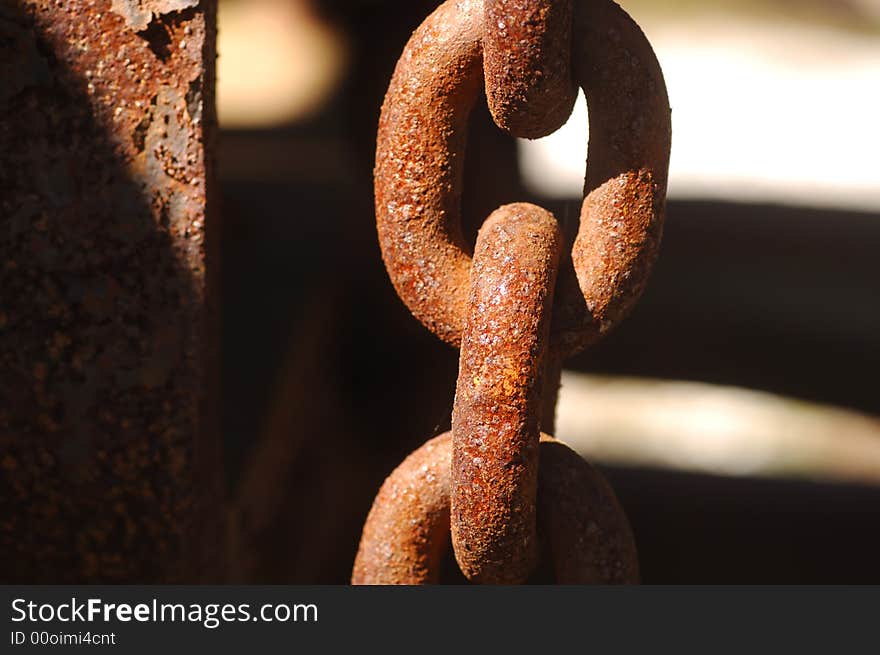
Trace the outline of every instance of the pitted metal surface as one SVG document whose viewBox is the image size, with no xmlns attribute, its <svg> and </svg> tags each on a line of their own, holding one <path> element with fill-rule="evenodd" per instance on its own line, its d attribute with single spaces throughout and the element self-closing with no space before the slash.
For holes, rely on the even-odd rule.
<svg viewBox="0 0 880 655">
<path fill-rule="evenodd" d="M 543 434 L 539 448 L 540 458 L 537 515 L 540 539 L 541 569 L 548 569 L 554 584 L 634 584 L 638 582 L 638 561 L 631 529 L 615 495 L 601 474 L 567 446 Z M 432 439 L 409 456 L 386 480 L 375 500 L 365 525 L 354 567 L 351 583 L 361 585 L 416 585 L 442 582 L 442 561 L 449 546 L 452 434 L 446 433 Z"/>
<path fill-rule="evenodd" d="M 535 511 L 542 384 L 553 296 L 562 237 L 553 215 L 536 206 L 523 203 L 500 207 L 484 223 L 478 235 L 471 273 L 469 311 L 464 330 L 452 422 L 454 441 L 452 472 L 452 540 L 458 564 L 468 579 L 480 582 L 520 583 L 526 580 L 537 562 Z"/>
<path fill-rule="evenodd" d="M 214 64 L 213 10 L 208 6 L 163 15 L 163 47 L 136 31 L 114 12 L 110 0 L 29 0 L 6 4 L 0 10 L 0 42 L 15 44 L 0 51 L 1 70 L 18 70 L 8 93 L 0 95 L 0 221 L 3 235 L 0 244 L 0 439 L 3 443 L 0 479 L 0 576 L 6 581 L 67 583 L 156 582 L 200 579 L 203 573 L 198 535 L 209 535 L 207 518 L 219 469 L 215 431 L 204 424 L 204 401 L 212 385 L 213 339 L 202 329 L 210 323 L 206 250 Z"/>
<path fill-rule="evenodd" d="M 591 136 L 579 230 L 569 258 L 564 256 L 552 328 L 553 347 L 568 355 L 599 339 L 624 317 L 641 293 L 657 253 L 662 232 L 670 142 L 670 113 L 664 82 L 653 51 L 636 24 L 611 0 L 594 0 L 577 4 L 574 17 L 573 71 L 588 100 Z M 395 70 L 380 117 L 375 174 L 375 202 L 379 239 L 385 265 L 398 294 L 418 319 L 442 339 L 458 347 L 466 314 L 471 248 L 462 237 L 460 215 L 462 168 L 466 142 L 466 122 L 481 87 L 483 6 L 481 0 L 448 1 L 435 11 L 412 36 Z"/>
<path fill-rule="evenodd" d="M 352 582 L 408 584 L 438 582 L 441 558 L 450 539 L 461 571 L 472 583 L 526 583 L 542 561 L 558 583 L 633 583 L 638 581 L 638 560 L 626 517 L 603 478 L 571 450 L 539 432 L 542 425 L 551 426 L 563 358 L 596 341 L 621 321 L 641 294 L 658 251 L 662 231 L 671 135 L 669 106 L 662 74 L 650 45 L 631 18 L 610 0 L 589 0 L 572 5 L 564 0 L 447 0 L 416 31 L 398 62 L 380 116 L 375 174 L 377 228 L 384 262 L 397 292 L 416 317 L 443 340 L 462 348 L 450 439 L 444 434 L 417 451 L 385 482 L 366 523 Z M 473 251 L 462 236 L 460 206 L 467 119 L 484 81 L 492 111 L 499 126 L 523 137 L 544 134 L 564 122 L 574 100 L 568 70 L 585 93 L 589 107 L 590 140 L 580 224 L 572 244 L 567 244 L 552 214 L 523 202 L 498 208 L 481 227 Z"/>
<path fill-rule="evenodd" d="M 571 0 L 484 0 L 483 62 L 487 103 L 497 125 L 514 136 L 533 139 L 553 133 L 568 120 L 578 93 L 571 72 L 571 44 L 573 4 Z"/>
</svg>

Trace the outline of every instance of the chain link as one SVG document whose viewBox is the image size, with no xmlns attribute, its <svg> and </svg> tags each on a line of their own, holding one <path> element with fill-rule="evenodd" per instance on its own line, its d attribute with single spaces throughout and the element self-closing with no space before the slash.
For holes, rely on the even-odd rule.
<svg viewBox="0 0 880 655">
<path fill-rule="evenodd" d="M 571 73 L 572 0 L 484 0 L 483 65 L 487 103 L 497 125 L 514 136 L 533 139 L 548 135 L 560 128 L 570 116 L 577 94 Z"/>
<path fill-rule="evenodd" d="M 607 482 L 574 452 L 539 431 L 551 425 L 562 358 L 597 340 L 622 319 L 641 293 L 657 253 L 662 231 L 670 141 L 670 115 L 663 77 L 651 47 L 636 24 L 612 0 L 585 0 L 573 5 L 567 0 L 447 0 L 414 33 L 395 69 L 380 117 L 375 175 L 377 227 L 384 260 L 394 287 L 415 316 L 443 340 L 462 347 L 451 433 L 433 439 L 413 454 L 386 480 L 367 519 L 352 577 L 354 583 L 410 584 L 439 582 L 440 562 L 451 539 L 458 565 L 471 582 L 516 583 L 526 582 L 542 560 L 557 582 L 633 583 L 638 580 L 638 563 L 627 520 Z M 515 134 L 527 136 L 550 132 L 567 119 L 574 97 L 569 70 L 588 98 L 591 136 L 579 230 L 568 256 L 555 218 L 543 209 L 526 203 L 503 206 L 487 219 L 479 233 L 473 257 L 462 236 L 459 207 L 467 119 L 484 83 L 496 123 Z"/>
<path fill-rule="evenodd" d="M 576 5 L 573 59 L 575 74 L 588 99 L 591 135 L 579 231 L 561 272 L 552 328 L 553 346 L 568 355 L 599 339 L 624 317 L 641 293 L 658 248 L 662 231 L 670 140 L 669 108 L 662 75 L 649 44 L 633 21 L 610 0 L 592 0 Z M 375 189 L 377 225 L 383 258 L 395 289 L 414 315 L 442 339 L 458 347 L 466 314 L 471 251 L 461 235 L 460 203 L 467 120 L 481 88 L 482 1 L 461 0 L 442 4 L 414 34 L 399 61 L 383 105 L 378 132 Z"/>
<path fill-rule="evenodd" d="M 610 486 L 598 472 L 566 445 L 543 434 L 540 441 L 537 499 L 538 541 L 550 576 L 556 584 L 636 584 L 640 578 L 634 540 L 627 520 Z M 357 585 L 419 585 L 440 583 L 444 559 L 449 545 L 451 490 L 452 434 L 448 432 L 432 439 L 407 457 L 382 485 L 365 524 L 351 582 Z"/>
<path fill-rule="evenodd" d="M 478 234 L 471 273 L 471 294 L 461 347 L 459 371 L 452 420 L 453 445 L 451 534 L 457 561 L 467 579 L 481 582 L 522 583 L 538 563 L 535 506 L 538 470 L 538 450 L 542 385 L 552 305 L 562 239 L 555 219 L 549 212 L 528 203 L 502 206 L 485 221 Z"/>
</svg>

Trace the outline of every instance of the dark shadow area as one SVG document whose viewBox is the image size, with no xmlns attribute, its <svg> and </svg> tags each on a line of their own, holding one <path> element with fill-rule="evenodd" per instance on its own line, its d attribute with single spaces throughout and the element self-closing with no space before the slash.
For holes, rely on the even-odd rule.
<svg viewBox="0 0 880 655">
<path fill-rule="evenodd" d="M 880 541 L 880 492 L 879 488 L 792 481 L 717 477 L 648 470 L 608 469 L 606 474 L 628 514 L 635 533 L 643 580 L 647 584 L 877 584 L 880 580 L 880 566 L 875 558 Z"/>
</svg>

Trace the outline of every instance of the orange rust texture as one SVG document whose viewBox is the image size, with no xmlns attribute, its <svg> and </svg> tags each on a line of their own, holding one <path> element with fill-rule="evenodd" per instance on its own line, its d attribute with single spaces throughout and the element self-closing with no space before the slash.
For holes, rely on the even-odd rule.
<svg viewBox="0 0 880 655">
<path fill-rule="evenodd" d="M 571 73 L 572 0 L 485 0 L 484 34 L 483 39 L 485 84 L 488 106 L 497 125 L 514 135 L 523 138 L 540 138 L 560 129 L 570 116 L 576 97 L 576 88 Z"/>
<path fill-rule="evenodd" d="M 377 584 L 433 584 L 440 581 L 440 563 L 449 541 L 450 505 L 450 480 L 452 452 L 451 433 L 446 433 L 429 441 L 409 456 L 386 480 L 378 493 L 364 527 L 352 575 L 352 583 L 356 585 Z"/>
<path fill-rule="evenodd" d="M 462 236 L 460 210 L 467 121 L 483 82 L 480 44 L 482 3 L 478 0 L 444 3 L 415 31 L 397 65 L 382 107 L 378 131 L 375 173 L 375 201 L 379 239 L 385 265 L 399 296 L 418 319 L 441 339 L 458 346 L 467 305 L 470 254 Z"/>
<path fill-rule="evenodd" d="M 206 155 L 213 129 L 214 10 L 211 1 L 187 10 L 153 14 L 146 29 L 137 33 L 107 0 L 16 0 L 0 8 L 0 67 L 5 85 L 0 100 L 0 418 L 0 577 L 5 582 L 162 582 L 201 579 L 204 561 L 195 537 L 216 547 L 217 520 L 210 518 L 218 476 L 216 434 L 199 426 L 206 418 L 205 380 L 215 340 L 201 332 L 207 323 L 206 220 L 210 162 Z"/>
<path fill-rule="evenodd" d="M 484 222 L 477 239 L 472 269 L 469 309 L 462 340 L 459 372 L 452 421 L 454 440 L 452 475 L 452 540 L 458 565 L 470 581 L 489 583 L 521 583 L 527 579 L 537 562 L 535 511 L 542 382 L 556 275 L 562 238 L 555 219 L 549 212 L 533 205 L 522 203 L 500 207 Z"/>
<path fill-rule="evenodd" d="M 564 356 L 598 340 L 624 317 L 642 292 L 659 247 L 663 222 L 671 131 L 669 106 L 662 74 L 649 43 L 633 20 L 611 0 L 592 0 L 575 3 L 572 59 L 575 79 L 585 92 L 589 107 L 591 137 L 581 218 L 571 257 L 563 256 L 551 330 L 553 347 Z M 384 102 L 379 126 L 375 175 L 377 227 L 384 261 L 396 290 L 413 314 L 443 340 L 459 346 L 466 313 L 470 249 L 461 236 L 460 200 L 467 117 L 477 97 L 481 81 L 483 6 L 481 0 L 448 1 L 436 10 L 414 34 L 399 61 Z"/>
<path fill-rule="evenodd" d="M 554 580 L 567 584 L 639 584 L 638 553 L 629 523 L 611 487 L 601 474 L 579 455 L 563 443 L 542 435 L 537 503 L 538 527 L 542 551 Z"/>
<path fill-rule="evenodd" d="M 589 108 L 590 138 L 584 202 L 582 207 L 579 232 L 572 251 L 572 259 L 588 313 L 595 319 L 593 328 L 600 337 L 623 319 L 641 295 L 659 250 L 665 212 L 666 190 L 671 141 L 671 121 L 669 104 L 663 76 L 651 46 L 636 23 L 615 3 L 603 0 L 577 3 L 575 15 L 573 59 L 576 78 L 584 90 Z"/>
<path fill-rule="evenodd" d="M 601 474 L 567 446 L 546 435 L 541 435 L 537 514 L 538 530 L 541 537 L 541 570 L 549 572 L 550 582 L 558 584 L 634 584 L 638 582 L 638 563 L 635 545 L 628 522 L 612 490 Z M 352 576 L 352 584 L 374 585 L 429 584 L 443 581 L 441 574 L 444 555 L 449 546 L 452 434 L 446 433 L 431 440 L 408 457 L 386 480 L 374 503 L 365 525 Z"/>
</svg>

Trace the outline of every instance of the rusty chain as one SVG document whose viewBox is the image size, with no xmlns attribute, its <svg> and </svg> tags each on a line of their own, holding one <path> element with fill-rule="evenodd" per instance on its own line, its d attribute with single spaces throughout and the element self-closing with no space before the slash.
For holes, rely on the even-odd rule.
<svg viewBox="0 0 880 655">
<path fill-rule="evenodd" d="M 600 338 L 624 317 L 641 293 L 656 255 L 662 231 L 670 141 L 670 115 L 664 81 L 650 44 L 630 17 L 610 0 L 447 0 L 415 31 L 397 65 L 380 115 L 375 176 L 377 226 L 384 262 L 397 292 L 415 316 L 440 338 L 462 348 L 451 432 L 434 439 L 411 455 L 383 484 L 365 525 L 351 581 L 356 584 L 419 584 L 439 581 L 440 562 L 451 541 L 459 567 L 470 581 L 485 583 L 524 583 L 541 562 L 558 583 L 630 583 L 638 580 L 637 555 L 628 523 L 607 482 L 572 450 L 540 432 L 552 425 L 561 359 Z M 473 252 L 464 242 L 460 222 L 461 183 L 467 119 L 483 84 L 495 122 L 515 136 L 534 137 L 552 132 L 568 119 L 576 95 L 572 77 L 583 90 L 589 105 L 590 142 L 579 230 L 568 256 L 555 217 L 539 207 L 522 202 L 497 209 L 481 227 Z"/>
<path fill-rule="evenodd" d="M 499 208 L 485 221 L 477 237 L 472 270 L 469 309 L 462 338 L 459 371 L 453 412 L 452 539 L 459 565 L 469 579 L 520 582 L 536 566 L 538 554 L 535 519 L 541 384 L 546 354 L 550 316 L 562 237 L 553 215 L 537 207 L 523 203 Z"/>
<path fill-rule="evenodd" d="M 497 125 L 515 135 L 524 138 L 537 138 L 554 132 L 564 124 L 570 116 L 578 92 L 571 74 L 571 43 L 573 4 L 571 0 L 484 0 L 483 65 L 487 103 Z"/>
</svg>

